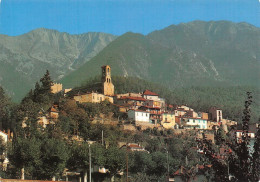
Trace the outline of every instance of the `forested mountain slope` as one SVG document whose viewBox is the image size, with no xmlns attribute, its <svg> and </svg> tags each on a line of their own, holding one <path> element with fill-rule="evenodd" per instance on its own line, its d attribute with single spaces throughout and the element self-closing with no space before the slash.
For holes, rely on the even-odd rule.
<svg viewBox="0 0 260 182">
<path fill-rule="evenodd" d="M 159 83 L 169 88 L 175 88 L 195 86 L 241 86 L 245 85 L 252 86 L 259 86 L 260 68 L 260 29 L 249 24 L 245 23 L 236 23 L 225 21 L 213 21 L 209 22 L 198 21 L 170 26 L 162 30 L 155 31 L 146 36 L 129 32 L 119 37 L 112 42 L 97 55 L 78 69 L 61 80 L 68 87 L 79 85 L 85 79 L 99 74 L 101 65 L 108 64 L 112 67 L 112 75 L 132 76 Z"/>
</svg>

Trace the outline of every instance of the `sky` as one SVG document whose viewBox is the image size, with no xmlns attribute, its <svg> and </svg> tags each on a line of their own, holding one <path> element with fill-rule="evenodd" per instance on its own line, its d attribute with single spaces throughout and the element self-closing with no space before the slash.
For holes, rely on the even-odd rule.
<svg viewBox="0 0 260 182">
<path fill-rule="evenodd" d="M 170 25 L 175 24 L 184 23 L 196 20 L 202 20 L 206 21 L 217 20 L 227 20 L 235 22 L 247 22 L 260 28 L 260 0 L 0 0 L 0 34 L 4 34 L 12 36 L 20 35 L 28 32 L 34 29 L 41 28 L 55 29 L 62 32 L 66 32 L 72 34 L 79 34 L 89 32 L 101 32 L 110 33 L 116 35 L 121 35 L 129 31 L 138 33 L 147 34 L 155 30 L 162 29 Z"/>
</svg>

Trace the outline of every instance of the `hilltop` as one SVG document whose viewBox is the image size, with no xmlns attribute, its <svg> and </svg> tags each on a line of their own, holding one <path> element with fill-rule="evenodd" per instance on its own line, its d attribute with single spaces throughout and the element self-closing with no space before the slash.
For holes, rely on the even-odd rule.
<svg viewBox="0 0 260 182">
<path fill-rule="evenodd" d="M 159 84 L 154 83 L 135 77 L 131 77 L 113 76 L 112 78 L 115 89 L 115 94 L 130 93 L 142 93 L 145 89 L 151 90 L 159 94 L 163 98 L 165 98 L 167 103 L 170 104 L 182 105 L 184 104 L 190 106 L 198 111 L 208 112 L 208 109 L 213 106 L 216 106 L 223 109 L 223 117 L 231 119 L 240 122 L 242 121 L 242 115 L 244 107 L 244 101 L 246 98 L 246 92 L 251 91 L 253 97 L 251 122 L 255 122 L 259 119 L 260 105 L 260 89 L 255 87 L 248 87 L 236 86 L 223 88 L 215 87 L 200 87 L 178 88 L 171 90 Z M 102 92 L 99 89 L 100 80 L 100 76 L 97 76 L 87 80 L 79 87 L 74 88 L 70 93 L 71 97 L 72 96 L 78 93 L 82 93 L 94 91 Z"/>
</svg>

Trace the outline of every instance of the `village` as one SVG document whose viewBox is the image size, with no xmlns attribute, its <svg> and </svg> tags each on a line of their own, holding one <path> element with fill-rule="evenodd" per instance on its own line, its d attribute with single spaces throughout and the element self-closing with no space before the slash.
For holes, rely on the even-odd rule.
<svg viewBox="0 0 260 182">
<path fill-rule="evenodd" d="M 127 93 L 115 94 L 114 92 L 115 88 L 112 82 L 111 73 L 111 68 L 108 64 L 101 68 L 102 74 L 102 82 L 100 85 L 102 88 L 102 93 L 93 90 L 93 91 L 85 93 L 79 93 L 70 98 L 79 103 L 99 103 L 106 100 L 118 107 L 120 112 L 125 113 L 128 117 L 128 119 L 124 120 L 124 128 L 130 130 L 134 130 L 137 128 L 144 130 L 148 128 L 157 128 L 160 130 L 167 129 L 171 129 L 177 132 L 182 132 L 186 130 L 197 130 L 206 132 L 216 130 L 220 127 L 222 127 L 226 133 L 231 126 L 236 126 L 238 122 L 223 118 L 222 109 L 213 106 L 206 112 L 196 111 L 188 106 L 184 105 L 179 105 L 181 106 L 166 103 L 165 98 L 161 98 L 158 94 L 148 90 L 143 91 L 143 93 Z M 62 84 L 54 83 L 52 87 L 52 92 L 57 93 L 63 91 L 65 95 L 73 89 L 66 89 L 62 90 Z M 50 108 L 50 118 L 58 118 L 58 106 L 56 105 Z M 249 135 L 254 139 L 254 133 L 257 127 L 251 124 Z M 45 126 L 51 122 L 44 117 L 38 122 Z M 237 137 L 241 136 L 238 129 L 237 131 Z"/>
<path fill-rule="evenodd" d="M 207 112 L 196 111 L 192 108 L 186 105 L 175 105 L 167 103 L 165 98 L 161 98 L 158 94 L 146 89 L 141 93 L 123 93 L 115 94 L 115 88 L 112 81 L 111 72 L 111 68 L 108 64 L 101 67 L 102 76 L 100 86 L 100 92 L 95 90 L 84 92 L 79 92 L 76 94 L 68 94 L 74 89 L 63 89 L 61 83 L 53 83 L 51 89 L 53 94 L 61 94 L 68 99 L 78 104 L 89 103 L 93 103 L 98 104 L 105 101 L 110 103 L 118 108 L 119 112 L 128 117 L 115 119 L 109 116 L 109 118 L 102 116 L 102 112 L 98 117 L 92 118 L 92 124 L 119 125 L 122 130 L 129 131 L 144 131 L 148 129 L 155 129 L 159 131 L 172 130 L 175 135 L 183 135 L 191 131 L 195 131 L 197 140 L 205 139 L 214 144 L 216 131 L 220 128 L 225 132 L 238 141 L 242 139 L 242 130 L 239 130 L 238 122 L 223 118 L 223 112 L 221 108 L 213 107 L 209 108 Z M 39 112 L 38 123 L 43 129 L 51 125 L 55 125 L 59 118 L 59 105 L 55 104 L 46 111 L 48 112 Z M 131 143 L 118 141 L 118 148 L 125 148 L 130 151 L 147 152 L 149 153 L 141 143 Z M 76 171 L 65 171 L 64 173 L 66 181 L 71 180 L 82 181 L 80 173 Z M 169 181 L 173 180 L 177 181 L 183 175 L 185 175 L 185 169 L 181 165 L 180 169 L 173 173 L 169 177 Z M 231 150 L 228 148 L 221 147 L 215 157 L 221 159 L 225 159 L 227 154 Z M 9 131 L 1 131 L 0 133 L 5 142 L 12 140 L 13 134 Z M 257 124 L 250 124 L 248 136 L 253 139 L 258 126 Z M 107 173 L 108 169 L 98 166 L 92 169 L 93 172 L 103 173 Z M 6 172 L 9 161 L 6 155 L 2 161 L 2 170 Z M 196 165 L 197 171 L 204 170 L 211 167 L 213 165 L 206 164 L 202 165 Z M 83 142 L 84 140 L 75 133 L 74 140 Z M 197 145 L 196 149 L 199 154 L 204 155 L 204 151 Z M 22 124 L 22 128 L 28 127 L 26 123 L 28 118 L 24 118 Z M 88 141 L 89 145 L 94 143 L 97 141 Z M 104 144 L 102 132 L 102 146 Z M 83 180 L 87 181 L 86 176 L 84 176 Z"/>
</svg>

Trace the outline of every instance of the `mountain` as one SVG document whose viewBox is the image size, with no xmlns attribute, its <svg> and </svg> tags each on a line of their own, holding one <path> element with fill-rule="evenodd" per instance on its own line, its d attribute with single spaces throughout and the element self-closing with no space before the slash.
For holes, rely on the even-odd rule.
<svg viewBox="0 0 260 182">
<path fill-rule="evenodd" d="M 252 25 L 245 23 L 235 23 L 227 21 L 212 21 L 208 22 L 200 21 L 189 22 L 176 25 L 172 25 L 162 30 L 154 31 L 147 35 L 143 35 L 129 32 L 117 38 L 106 47 L 93 58 L 84 64 L 77 70 L 62 78 L 61 81 L 66 87 L 71 87 L 82 84 L 86 79 L 95 75 L 99 75 L 101 71 L 100 67 L 105 64 L 111 65 L 113 75 L 132 76 L 159 83 L 169 88 L 174 88 L 196 86 L 241 86 L 245 85 L 252 86 L 260 86 L 260 29 Z"/>
<path fill-rule="evenodd" d="M 43 75 L 47 69 L 49 70 L 53 79 L 57 80 L 72 71 L 75 70 L 95 56 L 99 52 L 112 41 L 117 37 L 113 35 L 102 33 L 88 33 L 77 35 L 71 35 L 67 33 L 62 33 L 55 30 L 40 28 L 19 36 L 13 36 L 0 35 L 0 83 L 15 100 L 21 99 Z"/>
</svg>

